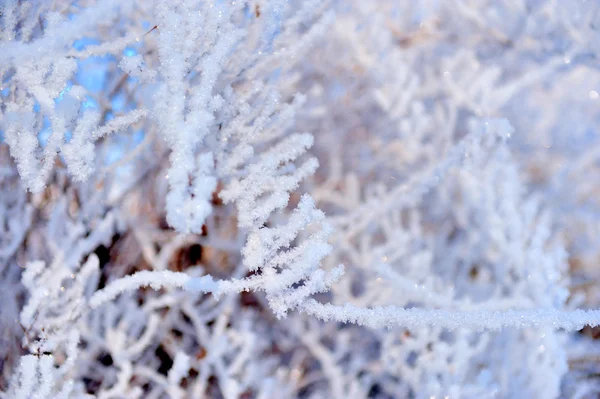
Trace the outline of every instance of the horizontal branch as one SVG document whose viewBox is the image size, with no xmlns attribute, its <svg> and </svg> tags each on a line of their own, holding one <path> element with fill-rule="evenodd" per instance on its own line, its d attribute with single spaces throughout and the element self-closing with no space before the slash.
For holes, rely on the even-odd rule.
<svg viewBox="0 0 600 399">
<path fill-rule="evenodd" d="M 311 298 L 298 306 L 300 311 L 326 321 L 334 321 L 357 324 L 372 328 L 391 327 L 397 326 L 412 329 L 434 326 L 450 330 L 463 328 L 480 331 L 487 330 L 498 330 L 502 328 L 534 328 L 547 327 L 571 331 L 582 329 L 585 325 L 595 326 L 600 325 L 600 310 L 582 310 L 566 311 L 555 309 L 535 309 L 496 311 L 475 310 L 471 311 L 459 310 L 411 308 L 409 309 L 393 306 L 362 308 L 352 305 L 341 305 L 323 304 Z M 260 286 L 244 284 L 252 281 L 237 280 L 233 281 L 226 280 L 216 281 L 209 275 L 195 278 L 184 273 L 168 271 L 142 271 L 118 280 L 93 294 L 89 302 L 90 308 L 95 308 L 114 299 L 117 295 L 148 286 L 154 289 L 173 287 L 196 293 L 211 293 L 218 296 L 226 292 L 230 293 L 247 290 L 260 290 Z"/>
<path fill-rule="evenodd" d="M 190 276 L 184 273 L 168 271 L 141 271 L 131 275 L 123 277 L 111 283 L 104 288 L 94 293 L 90 299 L 89 304 L 91 308 L 96 308 L 103 304 L 112 300 L 117 296 L 127 291 L 133 291 L 148 286 L 156 290 L 169 287 L 174 288 L 182 288 L 188 291 L 195 292 L 213 293 L 216 294 L 219 292 L 219 286 L 209 274 L 198 278 Z"/>
<path fill-rule="evenodd" d="M 554 329 L 562 329 L 570 331 L 582 329 L 586 325 L 595 326 L 600 325 L 600 310 L 585 310 L 563 311 L 555 309 L 542 309 L 495 311 L 460 311 L 414 308 L 408 309 L 392 306 L 369 308 L 361 308 L 351 305 L 342 305 L 322 304 L 313 299 L 310 299 L 299 308 L 303 312 L 309 314 L 325 321 L 336 321 L 361 325 L 372 328 L 391 327 L 399 326 L 409 329 L 416 329 L 431 326 L 435 326 L 451 330 L 462 328 L 480 331 L 487 330 L 497 330 L 508 327 L 517 328 L 531 328 L 550 327 Z"/>
</svg>

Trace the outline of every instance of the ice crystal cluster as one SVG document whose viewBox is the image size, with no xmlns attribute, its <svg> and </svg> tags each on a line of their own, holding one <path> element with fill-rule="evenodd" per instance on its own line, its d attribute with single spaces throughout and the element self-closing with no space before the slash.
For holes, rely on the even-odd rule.
<svg viewBox="0 0 600 399">
<path fill-rule="evenodd" d="M 347 0 L 0 0 L 0 397 L 11 399 L 42 398 L 596 398 L 600 393 L 600 284 L 600 3 L 595 1 Z"/>
</svg>

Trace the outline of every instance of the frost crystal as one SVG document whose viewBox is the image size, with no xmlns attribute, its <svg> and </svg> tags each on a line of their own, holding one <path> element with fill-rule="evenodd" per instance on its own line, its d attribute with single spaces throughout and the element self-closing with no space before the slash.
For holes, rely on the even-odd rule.
<svg viewBox="0 0 600 399">
<path fill-rule="evenodd" d="M 592 398 L 600 394 L 598 374 L 600 310 L 597 264 L 600 257 L 600 179 L 598 2 L 525 0 L 503 4 L 493 1 L 170 0 L 126 1 L 109 0 L 39 1 L 0 0 L 0 300 L 0 397 L 5 398 L 415 398 Z"/>
</svg>

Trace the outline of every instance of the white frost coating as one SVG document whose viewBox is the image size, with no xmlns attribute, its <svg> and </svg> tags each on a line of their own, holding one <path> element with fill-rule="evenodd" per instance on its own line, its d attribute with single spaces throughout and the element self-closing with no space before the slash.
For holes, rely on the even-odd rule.
<svg viewBox="0 0 600 399">
<path fill-rule="evenodd" d="M 168 380 L 169 384 L 173 386 L 179 384 L 180 380 L 188 376 L 190 364 L 191 357 L 182 352 L 178 352 L 175 356 L 172 368 L 169 371 L 168 376 Z"/>
<path fill-rule="evenodd" d="M 119 63 L 119 67 L 130 76 L 141 79 L 144 82 L 153 82 L 156 77 L 156 71 L 150 69 L 144 64 L 144 60 L 141 54 L 136 54 L 136 55 L 124 57 Z"/>
<path fill-rule="evenodd" d="M 170 191 L 167 198 L 167 219 L 170 225 L 180 232 L 201 232 L 204 221 L 212 209 L 210 202 L 213 190 L 217 187 L 211 153 L 196 154 L 203 151 L 204 140 L 215 123 L 214 110 L 210 106 L 215 95 L 214 89 L 228 56 L 244 33 L 229 22 L 230 14 L 234 9 L 221 4 L 214 7 L 195 1 L 159 1 L 155 11 L 156 22 L 160 27 L 157 31 L 160 66 L 159 71 L 164 82 L 159 90 L 154 115 L 162 129 L 162 134 L 171 149 L 171 165 L 168 171 Z M 197 82 L 188 80 L 188 74 L 198 67 L 201 75 Z M 196 42 L 201 44 L 208 39 L 207 47 L 199 51 L 191 46 Z M 205 25 L 205 37 L 200 36 L 202 30 L 198 27 Z M 192 13 L 191 10 L 199 7 L 204 11 Z M 221 28 L 216 21 L 225 25 Z M 184 95 L 189 90 L 190 96 Z"/>
<path fill-rule="evenodd" d="M 54 360 L 52 356 L 44 355 L 40 356 L 32 355 L 21 356 L 18 372 L 15 375 L 15 380 L 11 381 L 10 397 L 16 399 L 40 399 L 52 397 L 52 390 L 55 384 L 56 375 L 54 373 Z"/>
<path fill-rule="evenodd" d="M 581 330 L 585 325 L 596 326 L 600 325 L 600 310 L 588 310 L 564 311 L 553 309 L 541 309 L 510 311 L 474 311 L 468 312 L 441 310 L 419 309 L 405 309 L 391 306 L 378 308 L 361 308 L 347 304 L 338 306 L 329 304 L 322 304 L 313 300 L 309 300 L 301 306 L 302 311 L 326 321 L 335 320 L 347 323 L 354 323 L 374 328 L 401 326 L 411 330 L 431 326 L 452 330 L 463 328 L 479 331 L 488 330 L 498 330 L 505 327 L 520 328 L 537 328 L 548 327 L 570 331 Z"/>
<path fill-rule="evenodd" d="M 169 171 L 169 182 L 172 190 L 166 196 L 167 216 L 167 220 L 169 224 L 179 231 L 184 232 L 200 232 L 206 218 L 210 215 L 212 208 L 210 201 L 213 191 L 216 189 L 217 181 L 214 175 L 214 165 L 212 153 L 204 153 L 197 157 L 194 177 L 190 188 L 188 174 L 171 168 Z"/>
<path fill-rule="evenodd" d="M 168 271 L 155 272 L 151 271 L 141 271 L 132 275 L 124 277 L 113 282 L 103 289 L 96 292 L 89 300 L 89 306 L 95 308 L 114 299 L 117 295 L 143 287 L 148 286 L 156 290 L 163 288 L 185 288 L 194 292 L 201 292 L 210 293 L 218 290 L 218 286 L 213 280 L 211 276 L 205 276 L 198 278 L 193 278 L 183 273 Z"/>
<path fill-rule="evenodd" d="M 0 321 L 0 355 L 4 376 L 13 376 L 4 397 L 101 398 L 301 397 L 570 398 L 596 397 L 600 391 L 594 371 L 598 344 L 591 329 L 567 332 L 599 321 L 598 308 L 596 261 L 600 258 L 598 88 L 597 1 L 451 2 L 289 0 L 59 1 L 6 1 L 0 4 Z"/>
<path fill-rule="evenodd" d="M 51 32 L 42 38 L 29 43 L 21 43 L 11 41 L 0 43 L 0 65 L 12 64 L 17 65 L 32 61 L 37 61 L 43 56 L 51 56 L 66 50 L 71 46 L 74 41 L 81 37 L 82 32 L 84 32 L 99 25 L 110 24 L 111 20 L 119 14 L 120 8 L 124 6 L 123 2 L 112 0 L 102 0 L 93 6 L 84 8 L 82 12 L 73 20 L 63 21 L 59 24 L 54 26 Z"/>
<path fill-rule="evenodd" d="M 95 112 L 86 112 L 79 122 L 70 141 L 63 146 L 61 152 L 69 169 L 76 181 L 84 181 L 89 178 L 94 169 L 95 151 L 94 145 L 95 141 L 108 135 L 125 129 L 132 125 L 137 123 L 147 115 L 147 111 L 142 109 L 138 109 L 123 115 L 118 116 L 96 130 L 100 115 Z"/>
<path fill-rule="evenodd" d="M 3 95 L 2 101 L 6 106 L 0 119 L 0 128 L 15 160 L 20 174 L 28 189 L 35 193 L 42 191 L 54 169 L 57 156 L 62 155 L 69 170 L 78 182 L 87 179 L 93 171 L 95 154 L 95 141 L 110 133 L 125 129 L 130 125 L 138 122 L 145 113 L 142 109 L 134 110 L 124 117 L 118 116 L 104 126 L 98 127 L 103 121 L 98 113 L 86 108 L 81 109 L 87 95 L 86 90 L 79 86 L 69 86 L 79 67 L 76 55 L 66 55 L 72 51 L 73 42 L 81 37 L 84 32 L 108 25 L 122 12 L 129 12 L 131 6 L 112 0 L 105 0 L 72 15 L 70 19 L 58 12 L 47 12 L 42 36 L 32 41 L 30 37 L 38 24 L 44 24 L 42 18 L 29 8 L 31 4 L 24 5 L 20 11 L 8 6 L 3 23 L 13 27 L 15 17 L 22 21 L 18 28 L 21 32 L 18 38 L 9 37 L 0 43 L 0 76 L 14 75 L 10 86 L 11 96 Z M 33 27 L 21 19 L 33 16 L 36 21 Z M 40 134 L 49 135 L 42 146 L 38 141 Z M 39 12 L 43 13 L 49 5 L 39 6 Z M 34 113 L 44 117 L 34 118 Z M 73 137 L 69 140 L 69 131 Z"/>
<path fill-rule="evenodd" d="M 109 121 L 98 129 L 92 133 L 92 139 L 96 140 L 113 133 L 123 129 L 138 122 L 147 115 L 147 111 L 143 109 L 136 109 L 124 115 L 117 116 L 117 117 Z"/>
<path fill-rule="evenodd" d="M 302 180 L 314 173 L 319 164 L 314 157 L 304 162 L 293 174 L 286 176 L 281 176 L 281 166 L 296 159 L 312 146 L 314 140 L 310 134 L 294 134 L 277 144 L 261 155 L 257 163 L 250 165 L 247 176 L 242 179 L 233 181 L 220 195 L 225 201 L 235 201 L 239 211 L 239 223 L 241 227 L 261 226 L 273 211 L 285 207 L 289 200 L 289 192 L 295 190 Z"/>
<path fill-rule="evenodd" d="M 37 383 L 37 371 L 38 359 L 32 355 L 31 355 L 21 357 L 18 373 L 16 375 L 18 379 L 18 383 L 19 387 L 15 393 L 16 398 L 21 399 L 29 398 Z"/>
</svg>

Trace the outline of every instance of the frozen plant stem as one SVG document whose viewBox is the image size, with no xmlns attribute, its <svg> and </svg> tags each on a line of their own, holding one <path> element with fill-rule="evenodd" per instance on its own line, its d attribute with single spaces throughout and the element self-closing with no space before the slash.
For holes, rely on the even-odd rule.
<svg viewBox="0 0 600 399">
<path fill-rule="evenodd" d="M 365 308 L 348 305 L 339 306 L 320 303 L 313 299 L 309 299 L 297 308 L 302 312 L 326 321 L 336 321 L 367 326 L 371 328 L 392 327 L 400 327 L 411 330 L 416 330 L 430 326 L 452 330 L 463 328 L 477 331 L 496 330 L 507 327 L 516 328 L 538 328 L 547 327 L 570 331 L 579 330 L 588 325 L 593 327 L 600 325 L 600 310 L 587 310 L 564 311 L 553 309 L 537 309 L 498 311 L 460 311 L 412 308 L 406 309 L 392 306 Z M 164 288 L 181 288 L 192 293 L 209 293 L 218 296 L 226 292 L 233 292 L 236 288 L 240 291 L 251 289 L 261 289 L 260 285 L 243 286 L 243 280 L 233 284 L 228 281 L 216 281 L 209 275 L 198 277 L 190 277 L 184 273 L 167 271 L 141 271 L 113 282 L 103 289 L 96 292 L 90 299 L 89 304 L 91 308 L 96 308 L 115 299 L 117 295 L 148 286 L 156 290 Z"/>
</svg>

